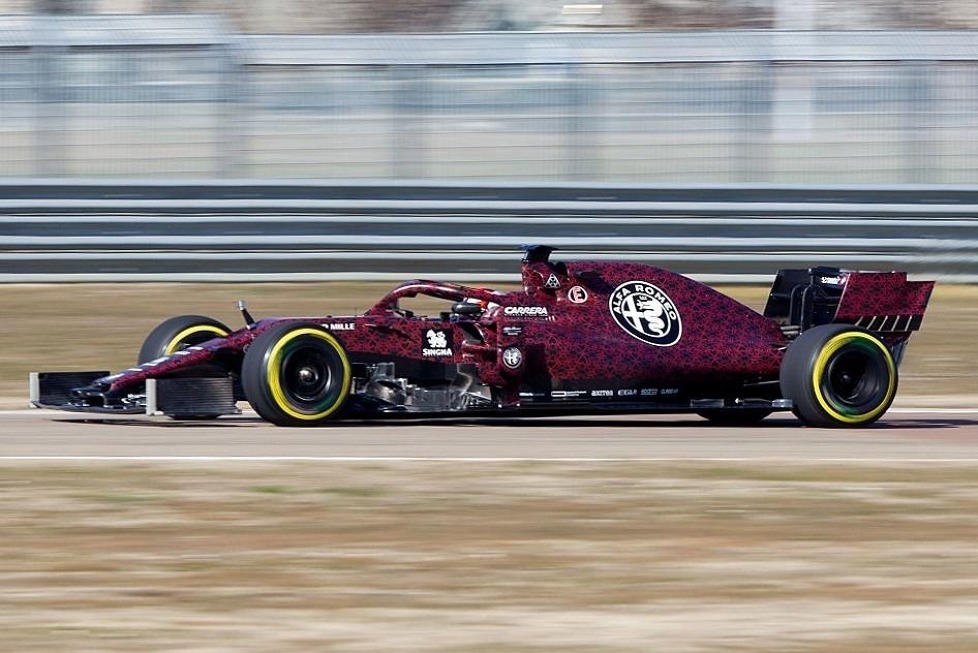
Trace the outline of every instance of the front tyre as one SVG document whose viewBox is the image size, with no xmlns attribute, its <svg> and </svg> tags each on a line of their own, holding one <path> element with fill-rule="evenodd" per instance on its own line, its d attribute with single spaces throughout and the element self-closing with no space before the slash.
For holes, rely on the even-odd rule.
<svg viewBox="0 0 978 653">
<path fill-rule="evenodd" d="M 352 380 L 351 367 L 345 351 L 333 335 L 317 324 L 281 324 L 259 335 L 247 350 L 242 366 L 241 380 L 245 395 L 253 408 L 263 419 L 280 426 L 309 426 L 319 424 L 337 415 L 349 396 Z"/>
<path fill-rule="evenodd" d="M 181 315 L 167 319 L 152 330 L 143 343 L 139 351 L 137 363 L 139 365 L 165 357 L 215 338 L 228 336 L 231 331 L 225 324 L 212 318 L 198 315 Z M 205 420 L 216 419 L 220 414 L 205 412 L 203 413 L 175 414 L 169 416 L 179 420 Z"/>
<path fill-rule="evenodd" d="M 225 337 L 230 333 L 230 329 L 222 323 L 209 317 L 197 315 L 182 315 L 168 319 L 156 327 L 145 339 L 139 352 L 137 364 L 143 364 L 188 348 L 218 337 Z"/>
<path fill-rule="evenodd" d="M 896 393 L 898 382 L 897 366 L 889 349 L 879 338 L 868 332 L 843 323 L 815 326 L 801 334 L 787 349 L 780 369 L 780 384 L 783 397 L 793 402 L 795 414 L 807 425 L 821 427 L 861 427 L 869 425 L 881 417 L 891 405 Z"/>
</svg>

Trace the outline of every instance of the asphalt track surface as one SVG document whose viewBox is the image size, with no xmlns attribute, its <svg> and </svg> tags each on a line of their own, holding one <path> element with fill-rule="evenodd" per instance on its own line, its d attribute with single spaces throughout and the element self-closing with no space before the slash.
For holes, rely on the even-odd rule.
<svg viewBox="0 0 978 653">
<path fill-rule="evenodd" d="M 272 427 L 251 413 L 207 422 L 179 422 L 163 418 L 104 418 L 48 411 L 0 411 L 0 460 L 452 460 L 469 461 L 534 460 L 665 460 L 754 461 L 777 460 L 804 462 L 846 461 L 859 462 L 978 462 L 978 409 L 893 410 L 872 428 L 833 430 L 804 428 L 789 414 L 775 414 L 756 427 L 718 427 L 692 416 L 653 416 L 501 419 L 336 423 L 318 428 L 293 429 Z"/>
</svg>

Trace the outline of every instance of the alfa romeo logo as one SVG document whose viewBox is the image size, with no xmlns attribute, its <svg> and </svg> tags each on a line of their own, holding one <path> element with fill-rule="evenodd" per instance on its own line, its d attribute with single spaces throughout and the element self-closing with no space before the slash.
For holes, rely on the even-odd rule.
<svg viewBox="0 0 978 653">
<path fill-rule="evenodd" d="M 515 369 L 519 367 L 524 359 L 522 353 L 517 347 L 509 347 L 503 351 L 503 361 L 505 365 L 511 369 Z"/>
<path fill-rule="evenodd" d="M 682 326 L 678 309 L 666 293 L 652 284 L 641 281 L 629 281 L 618 286 L 611 295 L 609 301 L 610 312 L 617 325 L 634 338 L 655 346 L 672 346 L 679 341 L 682 331 Z"/>
</svg>

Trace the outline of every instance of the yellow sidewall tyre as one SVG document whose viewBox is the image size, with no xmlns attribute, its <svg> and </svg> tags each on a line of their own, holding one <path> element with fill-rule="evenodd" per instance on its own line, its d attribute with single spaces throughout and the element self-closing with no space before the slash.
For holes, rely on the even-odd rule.
<svg viewBox="0 0 978 653">
<path fill-rule="evenodd" d="M 792 400 L 795 414 L 807 425 L 822 427 L 864 427 L 878 420 L 892 404 L 898 385 L 898 373 L 895 359 L 886 344 L 873 334 L 850 325 L 832 324 L 818 326 L 804 332 L 788 347 L 781 365 L 780 382 L 783 397 Z"/>
<path fill-rule="evenodd" d="M 242 367 L 241 380 L 245 395 L 253 408 L 264 419 L 279 426 L 310 426 L 320 424 L 338 416 L 349 396 L 352 384 L 352 373 L 349 360 L 342 345 L 335 336 L 317 324 L 297 323 L 285 323 L 272 328 L 256 337 L 246 352 Z"/>
<path fill-rule="evenodd" d="M 151 331 L 142 344 L 136 364 L 142 364 L 174 353 L 191 346 L 198 345 L 214 338 L 226 337 L 231 331 L 226 325 L 212 318 L 198 315 L 181 315 L 166 320 Z"/>
</svg>

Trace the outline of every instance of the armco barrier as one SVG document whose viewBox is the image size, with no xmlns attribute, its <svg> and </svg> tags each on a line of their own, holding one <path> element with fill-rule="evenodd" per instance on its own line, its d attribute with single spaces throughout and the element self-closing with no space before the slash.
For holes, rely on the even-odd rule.
<svg viewBox="0 0 978 653">
<path fill-rule="evenodd" d="M 0 282 L 141 281 L 243 281 L 411 278 L 515 279 L 521 243 L 544 243 L 560 247 L 562 258 L 606 257 L 642 260 L 710 280 L 768 281 L 778 267 L 824 265 L 868 269 L 899 269 L 947 280 L 978 282 L 978 187 L 894 186 L 890 187 L 694 185 L 514 184 L 492 183 L 251 181 L 149 182 L 10 180 L 0 186 Z"/>
</svg>

